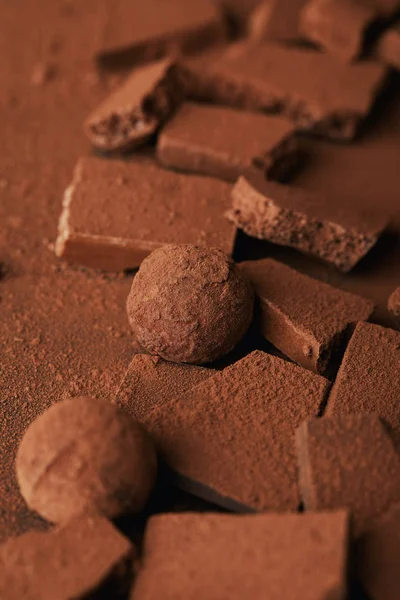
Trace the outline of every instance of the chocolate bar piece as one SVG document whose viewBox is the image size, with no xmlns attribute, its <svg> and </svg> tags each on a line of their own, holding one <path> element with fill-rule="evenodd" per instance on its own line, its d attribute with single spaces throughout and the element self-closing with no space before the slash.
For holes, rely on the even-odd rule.
<svg viewBox="0 0 400 600">
<path fill-rule="evenodd" d="M 395 502 L 400 502 L 400 458 L 383 424 L 376 415 L 361 413 L 349 415 L 340 414 L 319 419 L 311 419 L 303 423 L 296 432 L 296 444 L 298 456 L 300 489 L 306 510 L 329 510 L 347 507 L 351 513 L 355 534 L 360 534 Z"/>
<path fill-rule="evenodd" d="M 118 271 L 138 267 L 143 259 L 154 249 L 169 243 L 197 243 L 220 247 L 228 255 L 232 253 L 235 236 L 235 227 L 227 222 L 224 215 L 230 204 L 230 186 L 226 183 L 210 178 L 180 175 L 163 169 L 147 158 L 139 159 L 130 162 L 120 161 L 106 161 L 95 158 L 82 158 L 76 166 L 72 183 L 66 190 L 59 225 L 59 234 L 56 244 L 56 254 L 72 263 L 110 271 Z"/>
<path fill-rule="evenodd" d="M 388 300 L 388 309 L 390 313 L 394 315 L 396 323 L 400 324 L 400 286 L 393 291 Z"/>
<path fill-rule="evenodd" d="M 358 321 L 366 320 L 371 316 L 374 306 L 372 302 L 354 294 L 349 293 L 307 276 L 273 259 L 265 259 L 240 263 L 240 267 L 251 281 L 260 300 L 261 310 L 261 331 L 265 338 L 298 364 L 317 373 L 325 374 L 340 350 L 342 344 L 346 342 Z"/>
<path fill-rule="evenodd" d="M 292 120 L 298 129 L 326 136 L 333 139 L 347 140 L 354 138 L 360 123 L 368 114 L 377 94 L 383 86 L 387 69 L 375 61 L 365 61 L 352 65 L 342 63 L 334 57 L 310 49 L 269 43 L 259 44 L 237 43 L 221 54 L 216 53 L 209 57 L 185 62 L 187 76 L 191 78 L 190 91 L 192 97 L 238 107 L 282 114 Z"/>
<path fill-rule="evenodd" d="M 378 57 L 385 63 L 389 65 L 395 69 L 400 70 L 400 24 L 397 24 L 385 32 L 380 39 L 378 43 L 377 50 Z"/>
<path fill-rule="evenodd" d="M 115 403 L 126 411 L 134 418 L 140 421 L 146 418 L 153 409 L 161 406 L 173 398 L 179 398 L 191 389 L 206 380 L 216 372 L 211 369 L 190 365 L 179 364 L 163 360 L 159 357 L 142 354 L 137 354 L 132 360 L 127 370 L 116 395 Z"/>
<path fill-rule="evenodd" d="M 173 111 L 184 96 L 184 77 L 178 65 L 169 59 L 165 59 L 140 68 L 134 71 L 119 88 L 112 92 L 110 96 L 97 108 L 91 114 L 84 123 L 84 130 L 94 146 L 103 151 L 121 151 L 134 148 L 148 141 L 158 128 Z"/>
<path fill-rule="evenodd" d="M 370 25 L 378 15 L 377 7 L 372 4 L 362 2 L 345 0 L 312 0 L 305 5 L 301 15 L 300 23 L 302 31 L 307 38 L 316 43 L 329 53 L 344 61 L 351 61 L 356 58 L 362 53 L 366 31 Z"/>
<path fill-rule="evenodd" d="M 297 366 L 259 351 L 255 351 L 233 365 L 216 374 L 201 384 L 150 413 L 142 422 L 154 438 L 164 460 L 175 473 L 178 485 L 193 493 L 233 510 L 296 510 L 299 503 L 296 462 L 294 450 L 294 430 L 305 417 L 316 415 L 323 402 L 329 385 L 328 381 Z"/>
<path fill-rule="evenodd" d="M 174 600 L 178 598 L 205 600 L 242 600 L 246 598 L 254 600 L 298 600 L 312 600 L 344 599 L 346 595 L 346 576 L 348 552 L 348 517 L 345 511 L 301 515 L 293 514 L 232 515 L 218 514 L 185 513 L 153 516 L 150 520 L 145 534 L 143 567 L 139 573 L 130 600 L 148 600 L 161 597 L 165 600 Z"/>
<path fill-rule="evenodd" d="M 101 516 L 83 515 L 75 518 L 62 528 L 49 533 L 30 532 L 16 538 L 12 538 L 0 548 L 0 597 L 5 600 L 62 600 L 115 597 L 117 590 L 121 593 L 128 592 L 133 572 L 134 547 L 111 523 Z"/>
<path fill-rule="evenodd" d="M 398 600 L 400 585 L 400 575 L 398 558 L 400 554 L 400 504 L 396 504 L 373 524 L 357 542 L 355 556 L 357 575 L 370 599 L 377 600 Z"/>
<path fill-rule="evenodd" d="M 302 38 L 299 25 L 301 11 L 308 0 L 265 0 L 258 5 L 251 14 L 249 25 L 249 37 L 253 40 L 261 41 L 272 40 L 288 42 L 298 41 Z"/>
<path fill-rule="evenodd" d="M 330 200 L 322 195 L 294 186 L 289 186 L 267 181 L 256 172 L 240 178 L 232 190 L 232 210 L 228 216 L 237 227 L 251 236 L 278 244 L 292 247 L 304 253 L 309 254 L 328 262 L 345 272 L 350 271 L 375 244 L 386 225 L 386 221 L 380 214 L 359 210 L 350 206 L 341 205 L 334 199 Z"/>
<path fill-rule="evenodd" d="M 367 323 L 359 323 L 356 327 L 353 335 L 348 345 L 340 368 L 330 395 L 327 407 L 327 414 L 332 415 L 343 413 L 351 414 L 363 411 L 375 413 L 382 417 L 391 427 L 395 444 L 400 449 L 400 332 Z"/>
<path fill-rule="evenodd" d="M 297 161 L 297 146 L 294 126 L 288 121 L 282 118 L 235 110 L 228 108 L 187 103 L 183 105 L 175 116 L 166 126 L 159 137 L 157 151 L 160 162 L 165 166 L 216 177 L 233 182 L 243 173 L 254 168 L 262 170 L 268 178 L 279 179 L 284 178 L 293 168 Z"/>
</svg>

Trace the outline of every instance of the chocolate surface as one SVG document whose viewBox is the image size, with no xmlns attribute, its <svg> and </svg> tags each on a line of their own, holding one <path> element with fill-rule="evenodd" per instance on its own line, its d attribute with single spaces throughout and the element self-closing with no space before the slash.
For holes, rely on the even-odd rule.
<svg viewBox="0 0 400 600">
<path fill-rule="evenodd" d="M 137 268 L 145 257 L 154 249 L 169 243 L 202 243 L 212 246 L 219 246 L 228 254 L 232 253 L 236 229 L 224 219 L 224 212 L 229 206 L 230 187 L 225 183 L 210 178 L 190 177 L 170 172 L 161 168 L 148 158 L 141 158 L 130 161 L 106 161 L 95 158 L 82 158 L 75 168 L 73 181 L 65 193 L 59 225 L 59 234 L 56 244 L 56 254 L 70 262 L 109 271 L 119 271 L 130 268 Z"/>
<path fill-rule="evenodd" d="M 264 600 L 267 594 L 268 600 L 298 600 L 310 600 L 341 599 L 345 597 L 346 589 L 347 540 L 348 532 L 347 514 L 343 511 L 310 515 L 270 514 L 243 516 L 208 514 L 181 514 L 156 516 L 150 520 L 145 536 L 143 565 L 133 589 L 131 600 L 149 600 L 161 596 L 167 600 L 184 597 L 188 600 L 241 600 L 245 598 Z"/>
<path fill-rule="evenodd" d="M 282 118 L 212 106 L 190 103 L 185 103 L 162 131 L 158 141 L 157 154 L 160 161 L 165 166 L 216 177 L 234 182 L 243 173 L 250 169 L 260 169 L 268 177 L 276 179 L 284 178 L 293 168 L 297 161 L 297 145 L 294 135 L 294 126 L 288 121 Z"/>
<path fill-rule="evenodd" d="M 400 70 L 400 24 L 397 25 L 390 28 L 384 33 L 378 43 L 377 52 L 380 59 L 395 69 Z"/>
<path fill-rule="evenodd" d="M 240 267 L 251 281 L 260 300 L 261 316 L 261 330 L 264 336 L 285 354 L 300 365 L 317 373 L 324 374 L 331 365 L 331 361 L 336 359 L 341 347 L 350 336 L 357 321 L 367 320 L 372 315 L 373 305 L 371 301 L 335 288 L 292 269 L 284 264 L 272 259 L 242 262 Z"/>
<path fill-rule="evenodd" d="M 271 40 L 284 41 L 298 41 L 302 37 L 299 26 L 301 10 L 309 0 L 264 0 L 253 11 L 250 19 L 249 28 L 249 37 L 254 40 L 261 41 Z"/>
<path fill-rule="evenodd" d="M 400 286 L 393 291 L 388 300 L 388 309 L 395 317 L 399 322 L 400 325 Z"/>
</svg>

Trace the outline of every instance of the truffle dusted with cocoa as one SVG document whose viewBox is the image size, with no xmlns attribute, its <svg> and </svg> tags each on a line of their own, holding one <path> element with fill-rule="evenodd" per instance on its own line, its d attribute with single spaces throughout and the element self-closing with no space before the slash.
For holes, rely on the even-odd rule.
<svg viewBox="0 0 400 600">
<path fill-rule="evenodd" d="M 51 407 L 31 424 L 21 441 L 16 460 L 16 471 L 21 493 L 29 507 L 49 521 L 56 523 L 68 521 L 72 516 L 88 509 L 96 509 L 111 519 L 128 512 L 137 512 L 142 509 L 155 482 L 157 466 L 156 452 L 150 439 L 140 425 L 123 411 L 107 403 L 87 397 L 79 397 L 59 402 Z"/>
<path fill-rule="evenodd" d="M 193 245 L 168 245 L 154 251 L 142 264 L 133 282 L 127 302 L 127 309 L 129 321 L 139 343 L 151 353 L 172 361 L 202 364 L 214 361 L 232 350 L 247 331 L 252 319 L 254 294 L 249 282 L 236 266 L 220 249 Z"/>
</svg>

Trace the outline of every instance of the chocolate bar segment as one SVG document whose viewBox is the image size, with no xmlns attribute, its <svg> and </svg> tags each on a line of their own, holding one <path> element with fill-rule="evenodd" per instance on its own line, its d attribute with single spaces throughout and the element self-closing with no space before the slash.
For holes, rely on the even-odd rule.
<svg viewBox="0 0 400 600">
<path fill-rule="evenodd" d="M 372 302 L 354 294 L 349 293 L 307 276 L 273 259 L 265 259 L 240 263 L 240 267 L 251 281 L 260 300 L 261 316 L 261 331 L 265 338 L 298 364 L 317 373 L 325 374 L 338 355 L 342 346 L 350 336 L 357 321 L 367 320 L 371 315 L 374 307 Z"/>
<path fill-rule="evenodd" d="M 302 599 L 339 600 L 345 598 L 347 582 L 346 577 L 348 553 L 348 517 L 346 511 L 301 515 L 291 514 L 235 515 L 215 514 L 185 513 L 153 516 L 150 520 L 145 534 L 143 566 L 139 573 L 130 600 L 148 600 L 161 597 L 165 600 L 181 598 L 203 600 L 242 600 L 247 597 L 256 600 Z"/>
<path fill-rule="evenodd" d="M 278 244 L 292 247 L 304 253 L 309 254 L 332 264 L 342 271 L 349 272 L 375 244 L 386 226 L 386 221 L 381 215 L 338 204 L 335 198 L 331 199 L 295 186 L 287 186 L 267 181 L 254 172 L 245 177 L 241 177 L 232 190 L 232 210 L 228 216 L 236 226 L 251 236 Z"/>
<path fill-rule="evenodd" d="M 160 162 L 165 166 L 216 177 L 233 182 L 242 174 L 254 168 L 263 172 L 268 178 L 279 179 L 285 178 L 297 163 L 297 145 L 294 126 L 288 121 L 282 118 L 235 110 L 228 108 L 187 103 L 181 107 L 177 113 L 161 132 L 158 142 L 157 152 Z"/>
<path fill-rule="evenodd" d="M 72 263 L 110 271 L 118 271 L 138 267 L 143 259 L 154 249 L 169 243 L 193 243 L 219 247 L 228 255 L 232 253 L 235 236 L 235 227 L 227 222 L 224 215 L 230 204 L 230 186 L 226 183 L 210 178 L 180 175 L 163 169 L 147 158 L 130 161 L 106 161 L 95 158 L 82 158 L 76 166 L 72 183 L 66 190 L 59 225 L 59 234 L 56 244 L 56 255 Z"/>
<path fill-rule="evenodd" d="M 252 40 L 263 41 L 272 40 L 288 42 L 299 41 L 302 36 L 299 28 L 301 11 L 308 0 L 265 0 L 252 11 L 249 23 L 249 36 Z"/>
</svg>

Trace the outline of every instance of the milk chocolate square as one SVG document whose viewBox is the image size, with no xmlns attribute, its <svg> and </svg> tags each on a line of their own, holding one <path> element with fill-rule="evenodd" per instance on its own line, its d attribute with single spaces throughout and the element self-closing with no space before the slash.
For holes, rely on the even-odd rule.
<svg viewBox="0 0 400 600">
<path fill-rule="evenodd" d="M 359 296 L 336 288 L 301 273 L 273 259 L 264 259 L 240 263 L 240 267 L 251 281 L 260 300 L 261 316 L 260 322 L 262 335 L 280 350 L 298 364 L 317 373 L 325 374 L 331 365 L 331 361 L 335 360 L 342 346 L 350 336 L 357 322 L 366 320 L 371 316 L 374 306 L 372 302 Z"/>
<path fill-rule="evenodd" d="M 250 18 L 249 27 L 249 37 L 254 40 L 261 41 L 265 41 L 270 40 L 288 42 L 299 41 L 302 36 L 300 30 L 300 16 L 302 8 L 309 0 L 263 0 L 253 11 Z"/>
<path fill-rule="evenodd" d="M 157 150 L 158 158 L 163 165 L 177 169 L 216 177 L 233 182 L 242 174 L 254 168 L 264 173 L 266 177 L 279 180 L 288 175 L 297 162 L 297 144 L 294 136 L 295 130 L 293 125 L 285 119 L 250 112 L 238 111 L 230 108 L 187 103 L 182 106 L 160 134 Z"/>
<path fill-rule="evenodd" d="M 163 169 L 147 158 L 128 161 L 105 160 L 94 158 L 81 158 L 76 167 L 72 183 L 66 190 L 59 225 L 59 233 L 56 245 L 56 255 L 72 263 L 110 271 L 118 271 L 138 267 L 143 259 L 154 249 L 169 243 L 182 243 L 203 244 L 220 247 L 228 255 L 232 253 L 235 236 L 235 227 L 227 222 L 224 214 L 230 203 L 230 186 L 226 183 L 210 178 L 180 175 Z"/>
<path fill-rule="evenodd" d="M 151 600 L 158 598 L 173 600 L 180 598 L 188 600 L 301 600 L 342 600 L 346 597 L 348 545 L 348 517 L 345 511 L 313 514 L 271 514 L 239 516 L 219 514 L 180 514 L 158 515 L 151 518 L 145 534 L 143 564 L 132 592 L 131 600 Z"/>
</svg>

